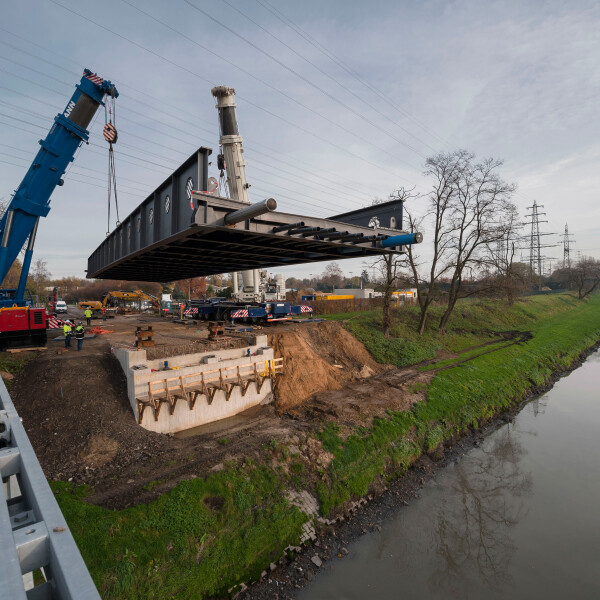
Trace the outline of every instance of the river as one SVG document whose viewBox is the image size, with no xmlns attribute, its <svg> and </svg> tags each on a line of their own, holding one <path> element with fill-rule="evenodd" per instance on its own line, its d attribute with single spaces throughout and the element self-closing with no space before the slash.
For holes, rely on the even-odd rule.
<svg viewBox="0 0 600 600">
<path fill-rule="evenodd" d="M 365 535 L 348 547 L 349 555 L 327 564 L 308 587 L 299 592 L 297 598 L 304 600 L 334 599 L 344 600 L 401 598 L 454 599 L 600 599 L 600 352 L 596 352 L 579 368 L 556 383 L 552 390 L 527 404 L 511 423 L 502 426 L 459 460 L 441 470 L 421 491 L 416 499 L 382 524 L 382 529 Z"/>
</svg>

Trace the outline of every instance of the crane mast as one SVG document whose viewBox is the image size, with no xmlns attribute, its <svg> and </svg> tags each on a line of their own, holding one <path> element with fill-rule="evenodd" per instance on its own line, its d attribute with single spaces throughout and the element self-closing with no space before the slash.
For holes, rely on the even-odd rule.
<svg viewBox="0 0 600 600">
<path fill-rule="evenodd" d="M 225 170 L 230 198 L 246 204 L 250 204 L 245 169 L 246 163 L 243 156 L 242 138 L 239 133 L 236 111 L 235 94 L 235 89 L 225 86 L 216 86 L 210 91 L 216 99 L 219 118 L 220 136 L 219 142 L 222 152 L 218 157 L 219 169 Z M 281 276 L 272 279 L 266 271 L 256 269 L 241 272 L 242 279 L 240 290 L 239 272 L 232 273 L 233 296 L 234 300 L 243 301 L 260 302 L 268 300 L 285 300 L 285 278 Z"/>
</svg>

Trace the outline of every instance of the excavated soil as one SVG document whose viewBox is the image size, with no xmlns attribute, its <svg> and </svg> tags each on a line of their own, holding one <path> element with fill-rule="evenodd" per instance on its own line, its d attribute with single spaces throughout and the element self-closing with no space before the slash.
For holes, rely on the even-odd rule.
<svg viewBox="0 0 600 600">
<path fill-rule="evenodd" d="M 99 324 L 113 332 L 84 342 L 84 351 L 63 350 L 61 341 L 49 341 L 47 351 L 38 354 L 12 382 L 11 395 L 48 479 L 89 484 L 94 489 L 89 501 L 111 508 L 119 508 L 151 500 L 186 478 L 205 475 L 222 468 L 226 462 L 251 457 L 259 458 L 264 454 L 263 445 L 275 440 L 293 444 L 307 461 L 328 462 L 309 435 L 330 419 L 347 426 L 368 425 L 374 416 L 383 416 L 387 410 L 406 410 L 421 396 L 413 391 L 414 383 L 431 376 L 411 369 L 400 370 L 378 365 L 359 342 L 338 323 L 286 324 L 262 328 L 254 333 L 266 333 L 278 356 L 285 357 L 285 373 L 277 380 L 274 404 L 254 408 L 236 417 L 201 428 L 186 437 L 156 434 L 137 425 L 128 401 L 125 376 L 111 351 L 111 347 L 132 344 L 136 326 L 153 326 L 158 347 L 168 349 L 179 344 L 189 344 L 206 338 L 206 329 L 200 324 L 184 326 L 149 316 L 134 317 L 128 314 Z"/>
<path fill-rule="evenodd" d="M 269 343 L 274 348 L 276 356 L 285 358 L 285 368 L 283 376 L 278 379 L 276 390 L 276 408 L 282 412 L 300 405 L 317 392 L 339 390 L 344 384 L 369 377 L 385 369 L 373 360 L 366 348 L 336 322 L 324 322 L 312 327 L 298 327 L 291 331 L 280 331 L 269 335 Z"/>
</svg>

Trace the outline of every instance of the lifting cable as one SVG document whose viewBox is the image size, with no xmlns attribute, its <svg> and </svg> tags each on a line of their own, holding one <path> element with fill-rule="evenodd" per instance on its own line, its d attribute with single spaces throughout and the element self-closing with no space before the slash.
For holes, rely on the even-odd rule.
<svg viewBox="0 0 600 600">
<path fill-rule="evenodd" d="M 103 135 L 105 139 L 109 144 L 108 184 L 108 205 L 107 236 L 110 234 L 110 223 L 111 195 L 114 193 L 115 206 L 116 210 L 116 227 L 120 226 L 118 203 L 115 167 L 113 145 L 117 142 L 118 134 L 115 126 L 116 120 L 115 99 L 114 90 L 112 90 L 105 104 L 105 124 L 103 130 Z"/>
</svg>

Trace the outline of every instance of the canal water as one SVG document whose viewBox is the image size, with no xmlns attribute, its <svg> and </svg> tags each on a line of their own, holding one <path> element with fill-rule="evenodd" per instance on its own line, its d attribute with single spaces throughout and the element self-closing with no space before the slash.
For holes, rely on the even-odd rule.
<svg viewBox="0 0 600 600">
<path fill-rule="evenodd" d="M 326 565 L 310 585 L 297 594 L 299 599 L 446 599 L 600 599 L 600 352 L 596 352 L 578 369 L 558 382 L 551 391 L 526 405 L 513 422 L 501 427 L 458 461 L 444 469 L 422 489 L 417 499 L 381 525 L 383 531 L 367 534 L 348 547 L 349 555 Z"/>
</svg>

